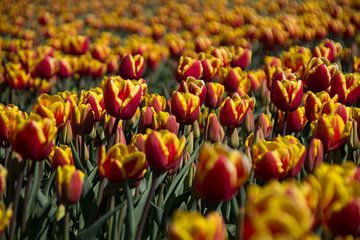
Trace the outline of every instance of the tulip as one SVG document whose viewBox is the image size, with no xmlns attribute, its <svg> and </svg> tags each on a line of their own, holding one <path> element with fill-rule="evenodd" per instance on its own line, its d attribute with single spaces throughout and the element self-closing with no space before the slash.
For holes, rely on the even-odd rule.
<svg viewBox="0 0 360 240">
<path fill-rule="evenodd" d="M 99 153 L 98 165 L 100 176 L 107 178 L 110 182 L 120 183 L 127 179 L 135 186 L 141 182 L 139 182 L 144 176 L 147 170 L 147 164 L 145 156 L 143 152 L 138 151 L 136 147 L 132 145 L 127 145 L 119 143 L 110 148 L 106 154 L 104 145 L 100 150 Z"/>
<path fill-rule="evenodd" d="M 359 176 L 360 168 L 351 162 L 346 162 L 345 164 L 339 165 L 334 165 L 322 164 L 316 169 L 313 177 L 309 179 L 310 186 L 312 187 L 312 194 L 319 196 L 318 199 L 317 209 L 319 220 L 324 226 L 325 229 L 329 229 L 334 235 L 339 235 L 344 236 L 348 235 L 357 236 L 360 234 L 360 196 L 358 191 L 359 183 Z"/>
<path fill-rule="evenodd" d="M 287 115 L 283 112 L 279 112 L 279 116 L 280 128 L 284 129 L 284 121 L 286 121 L 286 131 L 287 133 L 294 132 L 300 132 L 305 126 L 308 120 L 307 119 L 305 115 L 305 108 L 303 107 L 300 107 L 295 110 L 296 111 L 290 112 L 289 111 Z M 286 118 L 286 119 L 283 118 L 287 117 Z"/>
<path fill-rule="evenodd" d="M 220 124 L 218 119 L 215 113 L 210 113 L 207 118 L 205 129 L 205 140 L 215 143 L 216 142 L 222 142 L 225 136 L 224 131 L 221 125 Z"/>
<path fill-rule="evenodd" d="M 22 68 L 21 64 L 10 63 L 5 65 L 5 81 L 11 88 L 16 89 L 21 89 L 26 88 L 30 84 L 31 78 L 30 74 L 23 69 Z"/>
<path fill-rule="evenodd" d="M 15 132 L 17 128 L 18 123 L 25 119 L 27 117 L 26 113 L 23 112 L 19 110 L 17 106 L 11 105 L 12 104 L 5 106 L 1 104 L 0 105 L 0 142 L 4 147 L 8 146 L 10 140 Z"/>
<path fill-rule="evenodd" d="M 152 131 L 148 136 L 145 143 L 145 150 L 146 158 L 150 166 L 157 171 L 162 172 L 167 171 L 171 169 L 177 169 L 180 163 L 185 145 L 185 137 L 183 136 L 179 139 L 175 134 L 167 130 Z"/>
<path fill-rule="evenodd" d="M 4 202 L 1 201 L 0 204 L 0 234 L 2 234 L 5 230 L 5 228 L 9 225 L 11 220 L 13 216 L 13 211 L 11 205 L 7 208 L 5 207 Z"/>
<path fill-rule="evenodd" d="M 300 105 L 302 100 L 303 92 L 303 82 L 297 78 L 294 74 L 281 73 L 273 77 L 276 79 L 273 82 L 270 95 L 271 99 L 273 103 L 279 110 L 287 112 L 296 110 Z"/>
<path fill-rule="evenodd" d="M 234 68 L 224 68 L 222 69 L 223 83 L 224 86 L 226 91 L 230 92 L 234 92 L 240 89 L 243 94 L 247 94 L 251 89 L 251 83 L 249 79 L 248 80 L 247 75 L 246 73 L 242 71 L 240 67 L 236 67 Z"/>
<path fill-rule="evenodd" d="M 200 60 L 194 59 L 190 57 L 180 57 L 176 71 L 176 78 L 178 82 L 180 82 L 187 79 L 188 77 L 192 77 L 196 79 L 201 79 L 203 72 L 203 68 L 201 64 Z"/>
<path fill-rule="evenodd" d="M 188 77 L 186 80 L 181 82 L 178 91 L 181 92 L 188 92 L 199 97 L 200 101 L 200 105 L 204 104 L 207 88 L 206 90 L 205 83 L 203 80 L 199 80 L 192 77 Z"/>
<path fill-rule="evenodd" d="M 257 121 L 257 128 L 259 128 L 261 129 L 264 136 L 264 138 L 269 138 L 271 135 L 273 128 L 269 115 L 262 113 L 261 112 Z"/>
<path fill-rule="evenodd" d="M 47 118 L 42 118 L 36 114 L 31 114 L 29 118 L 19 123 L 13 137 L 11 141 L 13 149 L 23 157 L 23 159 L 30 159 L 35 161 L 39 161 L 44 159 L 48 157 L 55 143 L 55 138 L 57 131 L 55 124 L 51 119 Z M 33 136 L 30 139 L 29 136 Z"/>
<path fill-rule="evenodd" d="M 105 134 L 106 138 L 108 139 L 112 136 L 113 132 L 114 125 L 116 121 L 116 119 L 107 114 L 105 116 L 105 128 L 104 126 Z M 122 125 L 122 121 L 119 121 L 119 122 L 115 130 L 115 143 L 121 143 L 126 144 L 126 140 Z"/>
<path fill-rule="evenodd" d="M 56 171 L 56 191 L 60 202 L 66 205 L 74 204 L 78 202 L 80 199 L 83 187 L 83 183 L 85 174 L 81 170 L 76 170 L 75 166 L 71 165 L 67 165 L 63 166 L 59 166 Z"/>
<path fill-rule="evenodd" d="M 206 198 L 207 200 L 216 202 L 231 199 L 245 182 L 249 175 L 251 167 L 251 163 L 245 155 L 236 150 L 231 150 L 220 144 L 216 144 L 213 146 L 209 144 L 204 144 L 200 150 L 199 155 L 199 162 L 197 166 L 193 187 L 197 195 L 200 197 Z"/>
<path fill-rule="evenodd" d="M 56 126 L 60 129 L 64 126 L 70 117 L 71 111 L 71 102 L 63 100 L 60 95 L 53 95 L 43 94 L 38 97 L 37 103 L 33 108 L 32 112 L 39 114 L 40 116 L 44 118 L 48 118 L 52 119 L 56 122 Z"/>
<path fill-rule="evenodd" d="M 79 103 L 86 104 L 90 104 L 92 110 L 94 114 L 96 122 L 100 121 L 105 115 L 105 108 L 104 103 L 103 92 L 101 88 L 97 87 L 89 90 L 82 90 L 80 96 Z"/>
<path fill-rule="evenodd" d="M 104 62 L 110 53 L 110 48 L 104 44 L 94 44 L 91 50 L 91 54 L 93 58 L 102 62 Z"/>
<path fill-rule="evenodd" d="M 62 78 L 67 78 L 73 75 L 74 71 L 73 72 L 73 68 L 70 62 L 70 59 L 66 58 L 63 58 L 58 60 L 59 67 L 58 76 Z"/>
<path fill-rule="evenodd" d="M 168 42 L 169 51 L 170 51 L 172 57 L 177 59 L 177 58 L 181 57 L 181 56 L 185 49 L 185 44 L 186 44 L 184 40 L 179 37 L 181 36 L 173 36 Z"/>
<path fill-rule="evenodd" d="M 206 36 L 198 36 L 195 40 L 195 51 L 198 52 L 206 52 L 206 51 L 212 44 L 210 39 Z"/>
<path fill-rule="evenodd" d="M 236 94 L 233 98 L 227 97 L 223 102 L 221 105 L 219 115 L 220 121 L 222 125 L 233 128 L 236 127 L 240 126 L 245 117 L 246 113 L 249 111 L 253 111 L 255 103 L 255 99 L 251 98 L 246 95 L 242 97 L 238 97 L 240 96 Z"/>
<path fill-rule="evenodd" d="M 50 78 L 56 74 L 57 74 L 58 68 L 58 64 L 57 60 L 49 56 L 46 56 L 39 62 L 36 68 L 37 75 L 43 78 Z"/>
<path fill-rule="evenodd" d="M 313 132 L 313 137 L 320 139 L 324 147 L 324 151 L 329 151 L 334 150 L 342 146 L 347 140 L 350 134 L 352 123 L 351 121 L 345 122 L 342 117 L 338 114 L 324 114 L 318 121 L 313 123 L 311 127 Z"/>
<path fill-rule="evenodd" d="M 311 52 L 308 48 L 300 46 L 293 46 L 287 51 L 283 52 L 281 56 L 282 62 L 285 67 L 289 68 L 294 72 L 295 72 L 301 76 L 302 76 L 306 67 L 308 63 L 311 58 Z"/>
<path fill-rule="evenodd" d="M 72 151 L 70 147 L 66 145 L 61 145 L 58 147 L 59 146 L 55 146 L 49 156 L 49 157 L 51 164 L 52 169 L 56 170 L 58 166 L 73 165 L 74 165 L 74 159 L 72 153 Z"/>
<path fill-rule="evenodd" d="M 107 68 L 107 65 L 95 59 L 91 59 L 89 62 L 89 74 L 94 78 L 98 78 L 104 75 L 107 71 L 106 66 Z"/>
<path fill-rule="evenodd" d="M 316 120 L 320 118 L 322 109 L 325 103 L 329 101 L 331 99 L 329 94 L 328 93 L 324 91 L 316 93 L 309 91 L 304 97 L 304 101 L 305 113 L 308 120 L 312 121 Z M 333 101 L 337 101 L 337 97 L 333 99 Z"/>
<path fill-rule="evenodd" d="M 145 143 L 148 135 L 146 134 L 136 134 L 132 136 L 131 140 L 131 144 L 134 146 L 140 151 L 145 153 Z"/>
<path fill-rule="evenodd" d="M 205 105 L 210 108 L 212 109 L 216 109 L 221 103 L 223 101 L 224 95 L 224 87 L 222 84 L 213 82 L 209 82 L 207 83 L 206 84 L 206 92 Z"/>
<path fill-rule="evenodd" d="M 124 120 L 131 119 L 134 115 L 140 103 L 143 91 L 141 85 L 137 82 L 129 80 L 124 80 L 119 77 L 111 77 L 106 79 L 105 87 L 103 92 L 104 96 L 104 103 L 107 113 L 116 118 L 119 118 Z"/>
<path fill-rule="evenodd" d="M 168 233 L 167 234 L 170 240 L 185 240 L 189 239 L 198 240 L 223 240 L 227 239 L 227 233 L 223 218 L 216 212 L 209 213 L 205 218 L 200 213 L 196 212 L 184 212 L 178 211 L 174 213 L 173 219 L 168 229 Z"/>
<path fill-rule="evenodd" d="M 323 145 L 320 139 L 314 138 L 312 138 L 309 145 L 307 154 L 307 158 L 305 164 L 306 168 L 311 172 L 323 162 L 324 156 L 324 152 Z"/>
<path fill-rule="evenodd" d="M 272 181 L 263 187 L 256 185 L 252 185 L 248 191 L 247 198 L 247 202 L 245 211 L 244 230 L 244 235 L 239 237 L 244 240 L 253 239 L 278 239 L 282 238 L 289 239 L 307 239 L 306 236 L 311 231 L 314 220 L 311 210 L 308 205 L 307 200 L 300 189 L 295 182 L 284 182 Z M 280 216 L 287 216 L 285 217 L 278 217 Z"/>
<path fill-rule="evenodd" d="M 339 102 L 340 102 L 347 105 L 352 105 L 356 103 L 360 97 L 360 74 L 358 73 L 349 73 L 347 74 L 337 73 L 333 78 L 331 85 L 330 95 L 333 96 L 337 95 L 338 97 Z"/>
<path fill-rule="evenodd" d="M 282 137 L 281 135 L 272 141 L 268 141 L 264 140 L 259 141 L 252 146 L 252 156 L 255 174 L 261 178 L 265 180 L 273 179 L 274 178 L 279 179 L 283 178 L 287 176 L 296 176 L 300 171 L 305 159 L 306 153 L 306 149 L 304 145 L 302 145 L 298 139 L 290 135 Z"/>
<path fill-rule="evenodd" d="M 314 92 L 319 92 L 325 90 L 327 90 L 330 85 L 331 81 L 331 80 L 336 73 L 337 69 L 336 65 L 330 63 L 327 59 L 323 58 L 312 58 L 308 64 L 305 70 L 303 79 L 306 88 Z"/>
<path fill-rule="evenodd" d="M 236 48 L 234 52 L 234 56 L 232 57 L 231 66 L 234 67 L 239 67 L 242 69 L 244 69 L 250 65 L 251 61 L 252 53 L 250 49 L 238 47 L 239 48 Z"/>
<path fill-rule="evenodd" d="M 90 41 L 88 37 L 84 36 L 76 35 L 78 36 L 71 36 L 67 37 L 63 40 L 63 44 L 62 47 L 64 52 L 70 54 L 77 55 L 81 55 L 85 54 L 88 50 L 89 49 Z"/>
<path fill-rule="evenodd" d="M 199 97 L 188 92 L 181 92 L 178 91 L 174 92 L 171 99 L 170 98 L 171 112 L 176 118 L 177 122 L 187 124 L 192 124 L 198 117 L 200 113 L 200 101 Z"/>
<path fill-rule="evenodd" d="M 120 74 L 121 77 L 125 79 L 140 79 L 144 71 L 145 66 L 145 62 L 144 57 L 138 54 L 134 56 L 133 56 L 129 54 L 125 55 L 120 64 L 119 70 Z"/>
<path fill-rule="evenodd" d="M 265 72 L 261 69 L 259 69 L 255 71 L 250 71 L 247 73 L 247 77 L 250 81 L 251 83 L 251 87 L 254 92 L 258 92 L 260 89 L 264 81 L 266 81 L 266 77 Z"/>
<path fill-rule="evenodd" d="M 71 120 L 74 133 L 82 136 L 90 134 L 93 128 L 95 121 L 95 116 L 94 112 L 93 112 L 90 104 L 82 104 L 82 103 L 74 107 Z"/>
<path fill-rule="evenodd" d="M 326 40 L 319 44 L 319 46 L 315 47 L 313 52 L 313 56 L 316 57 L 323 57 L 327 58 L 329 62 L 334 62 L 336 58 L 340 55 L 342 48 L 341 44 L 328 39 L 326 39 Z"/>
<path fill-rule="evenodd" d="M 149 107 L 153 107 L 156 112 L 164 111 L 166 108 L 166 100 L 164 96 L 157 94 L 147 94 L 144 99 L 145 105 Z"/>
<path fill-rule="evenodd" d="M 222 65 L 222 61 L 220 58 L 214 57 L 210 55 L 209 57 L 202 56 L 201 63 L 203 70 L 203 75 L 202 79 L 207 82 L 211 82 L 218 74 Z"/>
</svg>

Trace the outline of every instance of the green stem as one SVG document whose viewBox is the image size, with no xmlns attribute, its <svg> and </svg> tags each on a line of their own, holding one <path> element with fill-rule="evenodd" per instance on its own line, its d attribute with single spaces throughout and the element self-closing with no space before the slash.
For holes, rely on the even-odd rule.
<svg viewBox="0 0 360 240">
<path fill-rule="evenodd" d="M 65 207 L 65 212 L 64 227 L 64 240 L 69 240 L 70 238 L 69 239 L 70 234 L 69 230 L 70 218 L 70 213 L 68 207 Z"/>
<path fill-rule="evenodd" d="M 288 111 L 285 111 L 283 122 L 283 127 L 282 136 L 285 136 L 286 135 L 287 125 Z"/>
<path fill-rule="evenodd" d="M 109 222 L 108 229 L 107 239 L 109 240 L 112 239 L 113 234 L 114 222 L 114 217 L 111 217 Z M 115 206 L 115 195 L 113 194 L 110 198 L 110 207 L 109 212 L 113 211 L 113 210 Z"/>
<path fill-rule="evenodd" d="M 111 132 L 109 139 L 107 148 L 109 149 L 110 147 L 114 145 L 116 137 L 116 133 L 120 119 L 118 118 L 117 117 L 115 121 L 112 129 Z"/>
<path fill-rule="evenodd" d="M 150 204 L 154 196 L 159 175 L 157 172 L 154 172 L 150 191 L 147 199 L 145 204 L 141 219 L 136 236 L 136 240 L 140 240 L 141 239 L 144 228 L 147 218 L 150 207 Z"/>
<path fill-rule="evenodd" d="M 28 177 L 26 186 L 25 191 L 25 197 L 23 209 L 21 225 L 21 232 L 23 233 L 25 229 L 27 214 L 28 203 L 29 203 L 30 190 L 33 186 L 35 184 L 32 184 L 34 173 L 35 164 L 34 162 L 31 168 L 30 173 Z"/>
<path fill-rule="evenodd" d="M 125 239 L 132 240 L 134 240 L 135 234 L 135 221 L 134 210 L 133 197 L 130 189 L 129 184 L 127 179 L 125 179 L 125 189 L 127 201 L 127 222 L 126 226 Z"/>
<path fill-rule="evenodd" d="M 18 208 L 19 203 L 20 193 L 22 186 L 24 178 L 24 163 L 20 163 L 20 171 L 17 182 L 15 196 L 14 195 L 13 206 L 13 217 L 11 221 L 10 228 L 10 240 L 14 239 L 15 234 L 16 220 Z"/>
</svg>

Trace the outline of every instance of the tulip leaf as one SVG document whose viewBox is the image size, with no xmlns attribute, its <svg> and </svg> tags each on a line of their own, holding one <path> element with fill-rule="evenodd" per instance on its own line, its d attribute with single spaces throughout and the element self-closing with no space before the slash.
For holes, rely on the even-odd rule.
<svg viewBox="0 0 360 240">
<path fill-rule="evenodd" d="M 150 192 L 151 186 L 148 186 L 146 190 L 142 193 L 141 197 L 137 204 L 135 208 L 135 219 L 138 225 L 139 221 L 140 222 L 144 207 L 147 199 Z M 167 175 L 167 172 L 165 172 L 158 177 L 157 186 L 156 185 L 155 190 L 164 180 Z M 152 181 L 151 182 L 152 176 L 151 179 L 149 179 L 150 184 Z"/>
<path fill-rule="evenodd" d="M 135 239 L 135 222 L 134 209 L 133 198 L 129 185 L 129 183 L 126 178 L 125 180 L 125 184 L 124 184 L 127 202 L 127 214 L 126 219 L 127 223 L 126 228 L 126 232 L 125 239 L 131 240 Z"/>
<path fill-rule="evenodd" d="M 179 172 L 174 179 L 171 184 L 166 194 L 165 198 L 165 202 L 167 202 L 169 198 L 179 187 L 180 183 L 181 183 L 185 182 L 182 180 L 185 178 L 186 174 L 191 166 L 192 164 L 198 156 L 197 152 L 198 154 L 199 146 L 194 152 L 190 159 L 189 160 Z"/>
<path fill-rule="evenodd" d="M 84 230 L 79 233 L 76 237 L 76 239 L 82 240 L 83 239 L 85 240 L 92 239 L 96 238 L 97 234 L 104 223 L 118 211 L 125 205 L 125 202 L 123 202 L 112 210 L 113 211 L 110 211 L 101 217 L 95 222 L 90 226 Z"/>
<path fill-rule="evenodd" d="M 85 169 L 82 164 L 78 153 L 76 149 L 75 148 L 73 143 L 70 144 L 71 148 L 71 149 L 74 159 L 75 166 L 79 169 L 84 172 L 86 172 Z"/>
</svg>

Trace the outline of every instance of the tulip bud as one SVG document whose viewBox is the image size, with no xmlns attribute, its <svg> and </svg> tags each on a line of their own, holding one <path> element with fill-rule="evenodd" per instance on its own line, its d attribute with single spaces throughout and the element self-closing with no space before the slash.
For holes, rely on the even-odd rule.
<svg viewBox="0 0 360 240">
<path fill-rule="evenodd" d="M 216 109 L 221 103 L 223 101 L 224 95 L 224 87 L 222 84 L 213 82 L 209 82 L 207 83 L 206 84 L 206 90 L 207 88 L 206 94 L 205 105 L 210 108 L 212 109 Z"/>
<path fill-rule="evenodd" d="M 138 54 L 134 56 L 133 56 L 129 54 L 125 55 L 120 64 L 119 70 L 120 74 L 121 77 L 125 79 L 140 79 L 144 71 L 145 66 L 145 62 L 144 57 Z"/>
<path fill-rule="evenodd" d="M 62 78 L 67 78 L 73 75 L 74 71 L 73 72 L 73 68 L 70 63 L 70 60 L 66 58 L 63 58 L 58 60 L 59 67 L 58 76 Z"/>
<path fill-rule="evenodd" d="M 236 48 L 234 55 L 232 58 L 231 65 L 233 67 L 239 67 L 242 69 L 244 69 L 250 65 L 251 61 L 252 53 L 250 49 L 238 47 L 239 48 Z"/>
<path fill-rule="evenodd" d="M 254 98 L 250 98 L 246 95 L 240 98 L 236 93 L 234 97 L 234 98 L 227 97 L 223 102 L 221 105 L 219 115 L 220 120 L 221 124 L 225 126 L 234 128 L 240 126 L 248 110 L 249 111 L 253 111 L 255 103 L 255 99 Z"/>
<path fill-rule="evenodd" d="M 140 151 L 145 153 L 145 143 L 148 135 L 146 134 L 136 134 L 132 136 L 131 143 L 133 145 Z"/>
<path fill-rule="evenodd" d="M 72 121 L 73 132 L 76 134 L 84 136 L 84 135 L 88 135 L 92 131 L 95 121 L 95 116 L 90 104 L 80 104 L 74 107 L 71 121 Z"/>
<path fill-rule="evenodd" d="M 176 78 L 178 82 L 180 82 L 191 76 L 192 77 L 196 79 L 200 79 L 201 78 L 203 73 L 203 69 L 200 60 L 194 59 L 190 57 L 181 57 L 179 60 L 178 65 L 176 71 Z"/>
<path fill-rule="evenodd" d="M 75 166 L 71 165 L 67 165 L 63 166 L 59 166 L 56 171 L 56 191 L 60 202 L 66 205 L 74 204 L 78 202 L 80 199 L 83 187 L 83 183 L 85 174 L 79 170 L 76 170 Z"/>
<path fill-rule="evenodd" d="M 103 92 L 104 96 L 104 105 L 106 110 L 111 116 L 125 120 L 133 117 L 140 103 L 143 91 L 141 85 L 137 82 L 129 80 L 124 80 L 119 77 L 111 77 L 106 79 L 105 87 Z"/>
<path fill-rule="evenodd" d="M 55 143 L 55 138 L 57 131 L 57 129 L 53 120 L 46 118 L 42 118 L 36 114 L 32 114 L 29 118 L 23 121 L 18 125 L 15 133 L 12 140 L 12 145 L 13 149 L 17 152 L 25 159 L 29 159 L 33 160 L 38 161 L 42 160 L 48 157 Z M 30 139 L 29 136 L 33 136 Z"/>
<path fill-rule="evenodd" d="M 224 221 L 221 216 L 217 212 L 213 212 L 204 217 L 200 213 L 196 212 L 185 212 L 177 211 L 174 215 L 171 223 L 168 229 L 167 235 L 170 240 L 179 240 L 192 239 L 197 240 L 204 239 L 223 240 L 227 239 L 227 233 Z"/>
<path fill-rule="evenodd" d="M 248 111 L 245 116 L 245 118 L 244 125 L 247 132 L 249 132 L 249 133 L 254 131 L 255 125 L 253 113 L 253 111 Z"/>
<path fill-rule="evenodd" d="M 137 150 L 135 146 L 131 145 L 126 145 L 119 143 L 110 148 L 106 154 L 104 152 L 106 147 L 102 146 L 101 153 L 99 153 L 98 165 L 100 176 L 107 178 L 110 182 L 120 183 L 127 179 L 130 181 L 133 186 L 137 186 L 140 182 L 140 181 L 144 176 L 147 170 L 147 164 L 145 156 L 143 152 Z"/>
<path fill-rule="evenodd" d="M 225 201 L 231 199 L 238 191 L 247 179 L 251 168 L 251 163 L 247 157 L 242 153 L 236 150 L 230 150 L 224 145 L 218 144 L 212 145 L 205 143 L 200 150 L 199 157 L 199 162 L 196 171 L 193 187 L 196 193 L 199 197 L 206 198 L 207 200 L 216 202 L 224 200 Z"/>
<path fill-rule="evenodd" d="M 205 57 L 205 55 L 201 61 L 201 63 L 203 70 L 203 75 L 202 79 L 207 82 L 211 82 L 218 74 L 220 70 L 220 68 L 222 64 L 222 60 L 219 58 L 211 56 L 212 57 Z"/>
<path fill-rule="evenodd" d="M 269 116 L 268 115 L 264 113 L 260 113 L 259 117 L 257 121 L 257 127 L 261 129 L 264 136 L 264 138 L 269 138 L 271 135 L 273 127 Z"/>
<path fill-rule="evenodd" d="M 297 109 L 300 105 L 302 100 L 303 94 L 303 82 L 299 79 L 293 74 L 280 73 L 273 77 L 275 78 L 272 85 L 270 96 L 273 103 L 279 110 L 284 111 L 293 111 Z"/>
<path fill-rule="evenodd" d="M 324 155 L 324 151 L 322 142 L 318 139 L 316 138 L 312 138 L 312 139 L 310 142 L 308 149 L 306 162 L 305 166 L 308 171 L 313 172 L 315 168 L 319 166 L 323 161 Z"/>
<path fill-rule="evenodd" d="M 146 140 L 145 145 L 145 150 L 146 158 L 150 166 L 156 170 L 160 172 L 164 172 L 171 169 L 177 168 L 179 165 L 182 157 L 182 153 L 184 149 L 185 145 L 185 139 L 183 135 L 180 139 L 175 134 L 166 130 L 161 130 L 159 131 L 154 131 L 149 134 Z"/>
<path fill-rule="evenodd" d="M 327 59 L 323 58 L 312 58 L 306 68 L 303 79 L 306 88 L 314 92 L 319 92 L 327 89 L 330 85 L 332 77 L 336 74 L 337 70 L 337 69 L 336 65 L 330 64 L 330 63 Z"/>
<path fill-rule="evenodd" d="M 39 63 L 36 68 L 36 71 L 39 76 L 43 78 L 50 78 L 56 74 L 58 70 L 58 64 L 57 60 L 49 56 L 44 57 Z"/>
<path fill-rule="evenodd" d="M 174 92 L 171 99 L 170 98 L 171 112 L 176 118 L 177 122 L 187 124 L 191 124 L 199 117 L 200 111 L 200 101 L 199 97 L 188 92 L 181 92 L 178 91 Z"/>
<path fill-rule="evenodd" d="M 49 156 L 49 157 L 51 164 L 52 169 L 56 170 L 58 166 L 73 165 L 74 165 L 74 161 L 71 148 L 69 146 L 65 145 L 61 145 L 58 147 L 59 146 L 55 146 Z"/>
<path fill-rule="evenodd" d="M 233 128 L 235 129 L 231 129 L 230 139 L 230 143 L 229 144 L 232 148 L 237 149 L 238 149 L 240 144 L 238 131 L 237 128 Z"/>
<path fill-rule="evenodd" d="M 347 140 L 350 134 L 352 126 L 352 122 L 350 121 L 344 122 L 343 118 L 338 114 L 324 114 L 318 121 L 313 123 L 311 127 L 312 127 L 313 131 L 313 137 L 320 139 L 323 144 L 325 151 L 329 151 L 334 150 L 342 146 Z"/>
<path fill-rule="evenodd" d="M 222 142 L 224 138 L 224 131 L 218 120 L 218 119 L 215 113 L 210 113 L 208 116 L 205 128 L 205 140 L 213 142 L 213 143 L 218 142 Z"/>
<path fill-rule="evenodd" d="M 106 115 L 105 118 L 105 135 L 108 140 L 112 134 L 112 131 L 116 120 L 115 118 L 108 115 Z M 116 131 L 115 135 L 115 139 L 114 143 L 119 143 L 126 144 L 126 140 L 124 132 L 122 126 L 122 121 L 119 121 Z"/>
</svg>

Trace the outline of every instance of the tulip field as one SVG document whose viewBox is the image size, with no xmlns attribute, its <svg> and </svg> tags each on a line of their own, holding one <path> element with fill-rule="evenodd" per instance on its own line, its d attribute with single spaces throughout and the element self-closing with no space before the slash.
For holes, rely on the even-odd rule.
<svg viewBox="0 0 360 240">
<path fill-rule="evenodd" d="M 0 0 L 0 239 L 79 240 L 155 240 L 159 239 L 182 240 L 271 240 L 360 239 L 360 0 L 135 0 L 56 0 Z"/>
</svg>

